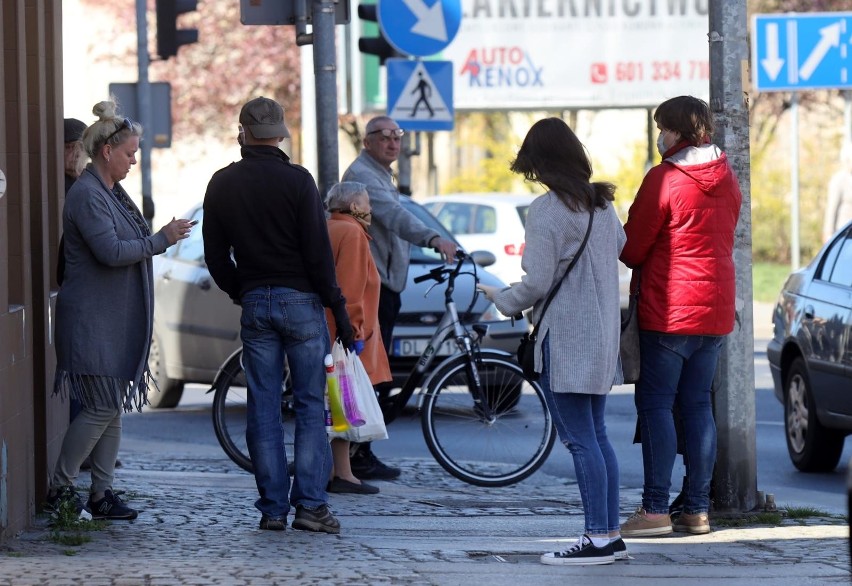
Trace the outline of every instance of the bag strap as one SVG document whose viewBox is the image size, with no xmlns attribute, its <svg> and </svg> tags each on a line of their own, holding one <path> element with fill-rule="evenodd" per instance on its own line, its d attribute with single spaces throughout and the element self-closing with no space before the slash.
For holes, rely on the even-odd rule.
<svg viewBox="0 0 852 586">
<path fill-rule="evenodd" d="M 590 235 L 594 216 L 594 207 L 590 210 L 588 226 L 583 240 L 577 252 L 574 256 L 562 278 L 552 288 L 543 306 L 539 317 L 539 321 L 535 326 L 531 335 L 532 340 L 536 339 L 544 314 L 558 291 L 562 283 L 574 267 L 585 248 Z"/>
</svg>

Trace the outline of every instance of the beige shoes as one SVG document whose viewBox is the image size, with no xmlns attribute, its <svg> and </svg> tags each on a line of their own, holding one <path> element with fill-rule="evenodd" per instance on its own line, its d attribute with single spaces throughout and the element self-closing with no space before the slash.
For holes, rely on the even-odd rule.
<svg viewBox="0 0 852 586">
<path fill-rule="evenodd" d="M 640 506 L 634 514 L 630 516 L 626 522 L 621 525 L 620 532 L 623 537 L 647 537 L 665 535 L 672 532 L 672 525 L 669 515 L 664 515 L 654 518 L 649 518 L 647 512 Z"/>
<path fill-rule="evenodd" d="M 681 513 L 673 525 L 673 530 L 677 532 L 683 532 L 697 535 L 710 533 L 710 527 L 708 513 L 697 513 L 695 514 Z"/>
<path fill-rule="evenodd" d="M 710 533 L 711 530 L 707 513 L 681 513 L 673 524 L 668 515 L 650 518 L 643 508 L 639 507 L 634 514 L 630 516 L 626 522 L 621 525 L 620 532 L 623 537 L 649 537 L 665 535 L 673 531 L 698 535 Z"/>
</svg>

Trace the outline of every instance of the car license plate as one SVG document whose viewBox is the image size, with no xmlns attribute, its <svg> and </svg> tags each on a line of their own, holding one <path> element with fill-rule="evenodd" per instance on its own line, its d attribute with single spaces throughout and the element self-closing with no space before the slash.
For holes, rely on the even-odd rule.
<svg viewBox="0 0 852 586">
<path fill-rule="evenodd" d="M 427 346 L 430 340 L 423 338 L 396 338 L 393 340 L 392 351 L 393 356 L 417 356 L 421 355 Z M 439 347 L 436 353 L 438 355 L 444 356 L 452 354 L 457 350 L 457 346 L 454 340 L 445 340 Z"/>
</svg>

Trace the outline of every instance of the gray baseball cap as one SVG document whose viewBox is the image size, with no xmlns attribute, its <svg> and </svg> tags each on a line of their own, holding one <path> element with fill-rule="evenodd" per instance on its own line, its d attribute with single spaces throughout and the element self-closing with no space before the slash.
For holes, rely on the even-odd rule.
<svg viewBox="0 0 852 586">
<path fill-rule="evenodd" d="M 249 130 L 254 137 L 259 139 L 278 138 L 290 138 L 290 134 L 284 122 L 284 109 L 277 101 L 264 97 L 259 97 L 249 101 L 242 107 L 239 117 L 240 124 Z"/>
</svg>

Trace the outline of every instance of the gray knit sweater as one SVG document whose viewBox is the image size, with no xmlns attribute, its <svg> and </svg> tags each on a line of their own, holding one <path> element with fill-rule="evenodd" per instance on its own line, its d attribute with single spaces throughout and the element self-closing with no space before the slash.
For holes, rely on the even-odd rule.
<svg viewBox="0 0 852 586">
<path fill-rule="evenodd" d="M 620 313 L 618 273 L 618 257 L 626 241 L 625 233 L 613 208 L 610 204 L 606 209 L 596 208 L 591 234 L 585 249 L 545 313 L 536 344 L 536 371 L 541 371 L 541 342 L 549 335 L 550 361 L 550 385 L 553 392 L 570 392 L 592 394 L 607 394 L 613 385 L 623 382 L 619 359 Z M 587 211 L 572 212 L 554 193 L 549 192 L 534 200 L 528 211 L 522 267 L 525 272 L 521 282 L 499 292 L 495 298 L 496 307 L 506 315 L 514 315 L 534 305 L 533 321 L 538 324 L 543 303 L 554 284 L 563 277 L 568 265 L 579 248 L 587 229 L 589 216 Z"/>
<path fill-rule="evenodd" d="M 147 360 L 152 332 L 154 295 L 151 257 L 168 248 L 168 239 L 162 231 L 152 235 L 143 234 L 142 228 L 90 166 L 83 173 L 67 194 L 63 211 L 63 224 L 66 262 L 65 277 L 57 297 L 55 335 L 57 363 L 54 391 L 64 395 L 69 393 L 88 407 L 140 408 L 145 401 L 148 384 Z"/>
</svg>

